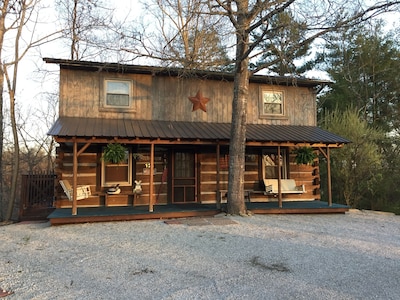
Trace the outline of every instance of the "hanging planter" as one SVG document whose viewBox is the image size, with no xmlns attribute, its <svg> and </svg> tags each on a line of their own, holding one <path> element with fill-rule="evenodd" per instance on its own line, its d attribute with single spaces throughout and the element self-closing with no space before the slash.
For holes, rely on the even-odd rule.
<svg viewBox="0 0 400 300">
<path fill-rule="evenodd" d="M 294 148 L 293 153 L 297 155 L 295 157 L 295 162 L 299 165 L 303 164 L 308 165 L 312 164 L 315 158 L 317 158 L 317 154 L 315 153 L 311 147 L 305 147 L 307 146 L 303 147 Z"/>
<path fill-rule="evenodd" d="M 102 158 L 106 163 L 117 164 L 121 163 L 122 162 L 126 159 L 127 150 L 125 147 L 118 143 L 111 143 L 106 146 Z"/>
</svg>

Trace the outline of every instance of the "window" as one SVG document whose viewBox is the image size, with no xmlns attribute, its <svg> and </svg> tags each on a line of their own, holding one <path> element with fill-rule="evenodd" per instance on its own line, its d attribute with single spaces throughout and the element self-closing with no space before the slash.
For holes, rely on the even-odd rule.
<svg viewBox="0 0 400 300">
<path fill-rule="evenodd" d="M 102 160 L 102 186 L 109 187 L 119 184 L 121 186 L 132 186 L 132 158 L 129 151 L 126 152 L 126 157 L 124 161 L 118 164 L 107 163 Z"/>
<path fill-rule="evenodd" d="M 283 115 L 284 113 L 284 95 L 282 91 L 270 91 L 262 90 L 262 99 L 261 103 L 262 109 L 262 114 L 265 115 Z"/>
<path fill-rule="evenodd" d="M 281 152 L 279 156 L 278 157 L 277 149 L 269 149 L 263 151 L 262 161 L 263 167 L 263 178 L 266 179 L 278 179 L 278 164 L 280 165 L 281 169 L 281 178 L 286 179 L 287 177 L 287 167 L 286 150 L 281 148 Z"/>
<path fill-rule="evenodd" d="M 111 108 L 124 108 L 129 109 L 132 105 L 132 85 L 131 81 L 125 80 L 105 80 L 105 98 L 104 107 Z"/>
</svg>

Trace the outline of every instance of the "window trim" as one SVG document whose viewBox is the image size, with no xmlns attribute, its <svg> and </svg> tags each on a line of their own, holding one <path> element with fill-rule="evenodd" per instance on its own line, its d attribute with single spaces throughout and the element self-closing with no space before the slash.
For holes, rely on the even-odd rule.
<svg viewBox="0 0 400 300">
<path fill-rule="evenodd" d="M 128 112 L 135 111 L 135 104 L 133 100 L 133 81 L 129 79 L 115 78 L 104 78 L 103 80 L 101 98 L 100 108 L 101 110 L 123 112 L 130 111 Z M 107 103 L 108 87 L 108 83 L 110 82 L 114 82 L 118 83 L 119 82 L 128 83 L 128 93 L 129 91 L 128 98 L 128 102 L 129 100 L 128 106 L 124 106 L 108 105 Z M 123 95 L 125 94 L 120 94 Z"/>
<path fill-rule="evenodd" d="M 281 89 L 278 90 L 262 87 L 260 89 L 260 98 L 259 102 L 260 106 L 260 116 L 265 117 L 273 117 L 280 118 L 285 116 L 285 91 Z M 279 113 L 266 113 L 264 110 L 264 95 L 268 93 L 273 94 L 281 94 L 281 112 Z"/>
<path fill-rule="evenodd" d="M 101 186 L 104 187 L 109 187 L 116 186 L 114 185 L 118 184 L 121 186 L 132 186 L 132 172 L 133 162 L 132 153 L 131 149 L 127 149 L 128 154 L 127 155 L 127 163 L 121 163 L 117 164 L 107 163 L 103 160 L 101 160 Z M 123 182 L 119 181 L 111 181 L 107 182 L 106 179 L 106 166 L 110 166 L 121 167 L 125 166 L 129 169 L 127 171 L 128 176 L 128 180 Z M 104 146 L 102 149 L 102 154 L 104 151 Z"/>
</svg>

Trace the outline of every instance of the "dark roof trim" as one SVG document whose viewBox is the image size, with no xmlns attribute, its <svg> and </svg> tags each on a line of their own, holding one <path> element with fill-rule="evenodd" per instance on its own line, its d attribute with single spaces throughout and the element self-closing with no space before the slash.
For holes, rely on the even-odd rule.
<svg viewBox="0 0 400 300">
<path fill-rule="evenodd" d="M 231 125 L 228 123 L 214 123 L 171 121 L 134 120 L 118 119 L 111 119 L 68 117 L 60 117 L 51 128 L 48 134 L 56 137 L 71 138 L 75 137 L 80 138 L 117 139 L 150 139 L 190 141 L 198 140 L 205 141 L 222 141 L 229 142 L 230 138 L 230 129 Z M 346 139 L 314 126 L 277 125 L 247 124 L 247 142 L 254 142 L 263 143 L 267 142 L 276 143 L 299 143 L 322 144 L 345 144 L 351 142 Z"/>
<path fill-rule="evenodd" d="M 180 68 L 171 68 L 151 66 L 133 65 L 114 63 L 108 63 L 84 61 L 77 61 L 61 59 L 47 58 L 42 59 L 47 63 L 51 63 L 60 65 L 60 68 L 69 69 L 83 70 L 97 72 L 102 71 L 124 73 L 145 74 L 163 76 L 185 76 L 204 79 L 234 81 L 234 74 L 226 72 L 209 71 L 199 70 L 187 70 Z M 254 75 L 250 77 L 250 82 L 259 83 L 292 86 L 308 87 L 313 88 L 332 84 L 332 81 L 322 80 L 317 80 L 301 78 L 282 76 Z"/>
</svg>

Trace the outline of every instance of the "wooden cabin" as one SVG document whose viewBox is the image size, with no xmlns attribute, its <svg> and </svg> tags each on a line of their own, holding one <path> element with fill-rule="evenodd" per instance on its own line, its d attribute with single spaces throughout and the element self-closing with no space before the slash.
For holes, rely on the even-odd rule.
<svg viewBox="0 0 400 300">
<path fill-rule="evenodd" d="M 194 71 L 156 67 L 75 61 L 45 58 L 44 62 L 60 65 L 59 117 L 48 133 L 59 143 L 57 150 L 56 170 L 59 180 L 69 181 L 72 186 L 84 185 L 90 187 L 90 196 L 83 199 L 70 201 L 59 184 L 56 200 L 56 208 L 71 207 L 74 215 L 79 207 L 122 206 L 148 205 L 151 212 L 154 206 L 177 203 L 186 204 L 206 204 L 224 202 L 228 183 L 229 147 L 233 92 L 233 75 L 229 73 Z M 247 127 L 246 158 L 244 184 L 246 200 L 256 202 L 312 201 L 320 200 L 320 180 L 318 158 L 310 165 L 297 165 L 294 160 L 293 149 L 300 146 L 308 146 L 328 157 L 330 149 L 343 146 L 348 140 L 316 127 L 316 94 L 329 82 L 325 81 L 268 76 L 252 76 L 250 80 L 249 97 L 247 105 Z M 103 151 L 109 143 L 119 143 L 126 147 L 126 159 L 119 164 L 106 163 L 102 158 Z M 277 179 L 281 188 L 283 180 L 289 180 L 304 188 L 299 192 L 266 192 L 264 179 Z M 108 195 L 107 190 L 118 183 L 121 191 L 118 195 Z M 135 181 L 141 181 L 141 194 L 134 194 Z"/>
</svg>

